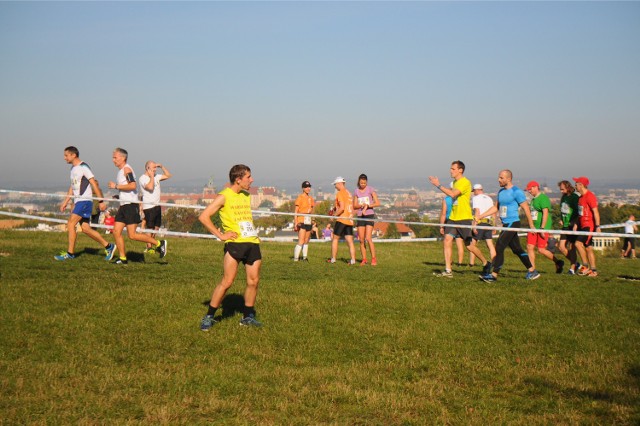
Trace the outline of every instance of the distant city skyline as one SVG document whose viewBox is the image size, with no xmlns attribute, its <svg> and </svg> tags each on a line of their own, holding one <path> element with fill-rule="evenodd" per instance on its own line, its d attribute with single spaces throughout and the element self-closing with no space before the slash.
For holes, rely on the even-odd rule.
<svg viewBox="0 0 640 426">
<path fill-rule="evenodd" d="M 594 182 L 637 180 L 640 151 L 640 2 L 0 2 L 0 149 L 0 188 L 68 186 L 68 167 L 61 156 L 65 146 L 74 145 L 102 183 L 114 178 L 116 170 L 110 159 L 117 145 L 129 150 L 131 164 L 140 176 L 146 159 L 166 163 L 178 182 L 214 179 L 223 183 L 232 164 L 245 163 L 252 168 L 258 186 L 310 180 L 327 192 L 334 177 L 344 176 L 352 188 L 359 173 L 367 173 L 373 185 L 405 180 L 426 188 L 428 174 L 449 180 L 449 163 L 459 159 L 467 164 L 467 176 L 493 186 L 499 169 L 511 168 L 517 180 L 550 178 L 547 183 L 554 186 L 556 179 L 587 175 Z"/>
</svg>

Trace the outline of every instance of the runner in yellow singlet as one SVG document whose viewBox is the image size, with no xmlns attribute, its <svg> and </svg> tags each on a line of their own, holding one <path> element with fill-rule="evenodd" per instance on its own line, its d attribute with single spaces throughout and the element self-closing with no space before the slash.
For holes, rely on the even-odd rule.
<svg viewBox="0 0 640 426">
<path fill-rule="evenodd" d="M 200 327 L 202 331 L 208 331 L 217 321 L 214 317 L 217 309 L 221 306 L 224 296 L 233 283 L 237 273 L 240 261 L 245 264 L 246 276 L 246 286 L 244 295 L 245 303 L 243 315 L 240 325 L 259 327 L 263 325 L 256 319 L 255 304 L 257 295 L 261 262 L 260 241 L 253 223 L 250 201 L 249 189 L 253 180 L 250 167 L 240 164 L 232 167 L 229 173 L 229 177 L 231 186 L 220 192 L 213 201 L 199 216 L 199 220 L 209 232 L 224 242 L 223 275 L 222 279 L 213 292 L 207 314 L 203 317 Z M 218 211 L 223 225 L 223 230 L 218 229 L 213 223 L 211 217 Z"/>
</svg>

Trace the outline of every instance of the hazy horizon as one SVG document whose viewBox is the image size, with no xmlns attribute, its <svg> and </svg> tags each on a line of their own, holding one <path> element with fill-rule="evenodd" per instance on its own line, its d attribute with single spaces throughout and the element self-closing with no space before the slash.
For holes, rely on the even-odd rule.
<svg viewBox="0 0 640 426">
<path fill-rule="evenodd" d="M 450 162 L 459 159 L 467 164 L 467 176 L 489 178 L 505 167 L 513 170 L 516 179 L 587 175 L 594 182 L 638 177 L 640 121 L 640 2 L 0 2 L 0 145 L 0 187 L 15 188 L 33 182 L 68 184 L 68 167 L 63 160 L 63 148 L 74 144 L 100 181 L 113 180 L 116 171 L 110 159 L 115 146 L 126 148 L 138 176 L 149 159 L 164 163 L 174 173 L 174 182 L 213 178 L 223 183 L 232 164 L 243 163 L 251 167 L 258 183 L 312 180 L 324 188 L 338 175 L 353 179 L 364 171 L 373 183 L 416 178 L 425 185 L 428 174 L 448 180 Z"/>
</svg>

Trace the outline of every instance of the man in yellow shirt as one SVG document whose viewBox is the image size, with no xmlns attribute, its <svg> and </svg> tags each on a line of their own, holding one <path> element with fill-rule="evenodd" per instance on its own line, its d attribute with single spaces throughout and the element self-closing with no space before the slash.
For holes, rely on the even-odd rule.
<svg viewBox="0 0 640 426">
<path fill-rule="evenodd" d="M 448 188 L 440 184 L 438 177 L 434 176 L 429 176 L 429 181 L 446 195 L 452 197 L 453 201 L 452 210 L 450 215 L 446 222 L 444 233 L 444 245 L 445 271 L 437 276 L 452 278 L 451 260 L 452 254 L 453 240 L 458 236 L 462 238 L 468 251 L 474 254 L 483 264 L 483 274 L 489 272 L 492 264 L 487 260 L 478 247 L 472 244 L 472 228 L 474 216 L 471 205 L 472 186 L 470 180 L 463 176 L 465 169 L 465 164 L 461 161 L 454 161 L 451 165 L 450 171 L 451 177 L 454 179 L 453 188 Z M 463 227 L 459 227 L 455 225 L 466 225 Z"/>
<path fill-rule="evenodd" d="M 223 275 L 222 279 L 213 292 L 207 314 L 203 317 L 200 327 L 202 331 L 207 331 L 217 322 L 214 318 L 215 312 L 219 308 L 226 293 L 233 283 L 237 273 L 240 261 L 245 264 L 246 276 L 246 286 L 244 296 L 245 303 L 243 315 L 240 325 L 259 327 L 263 325 L 256 319 L 256 313 L 254 307 L 257 295 L 261 262 L 260 241 L 253 223 L 250 201 L 249 189 L 253 180 L 250 167 L 240 164 L 232 167 L 229 173 L 230 187 L 223 189 L 199 216 L 199 220 L 209 232 L 224 242 Z M 224 230 L 219 229 L 212 223 L 211 216 L 219 211 Z"/>
</svg>

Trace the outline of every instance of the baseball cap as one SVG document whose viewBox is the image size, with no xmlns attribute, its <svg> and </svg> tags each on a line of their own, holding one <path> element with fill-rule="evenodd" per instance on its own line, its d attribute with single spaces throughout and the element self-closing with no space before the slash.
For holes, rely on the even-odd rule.
<svg viewBox="0 0 640 426">
<path fill-rule="evenodd" d="M 473 190 L 482 190 L 483 188 L 481 184 L 474 184 L 473 186 Z"/>
<path fill-rule="evenodd" d="M 540 187 L 539 183 L 536 181 L 530 181 L 527 185 L 525 189 L 528 190 L 529 190 L 533 187 Z"/>
<path fill-rule="evenodd" d="M 345 179 L 343 177 L 339 176 L 333 181 L 332 185 L 333 183 L 334 185 L 338 183 L 346 183 Z"/>
<path fill-rule="evenodd" d="M 307 188 L 312 186 L 310 182 L 308 181 L 304 181 L 301 186 L 303 188 Z"/>
<path fill-rule="evenodd" d="M 588 178 L 584 176 L 580 176 L 582 177 L 573 177 L 573 179 L 576 183 L 580 183 L 588 187 L 590 183 L 590 182 Z"/>
</svg>

